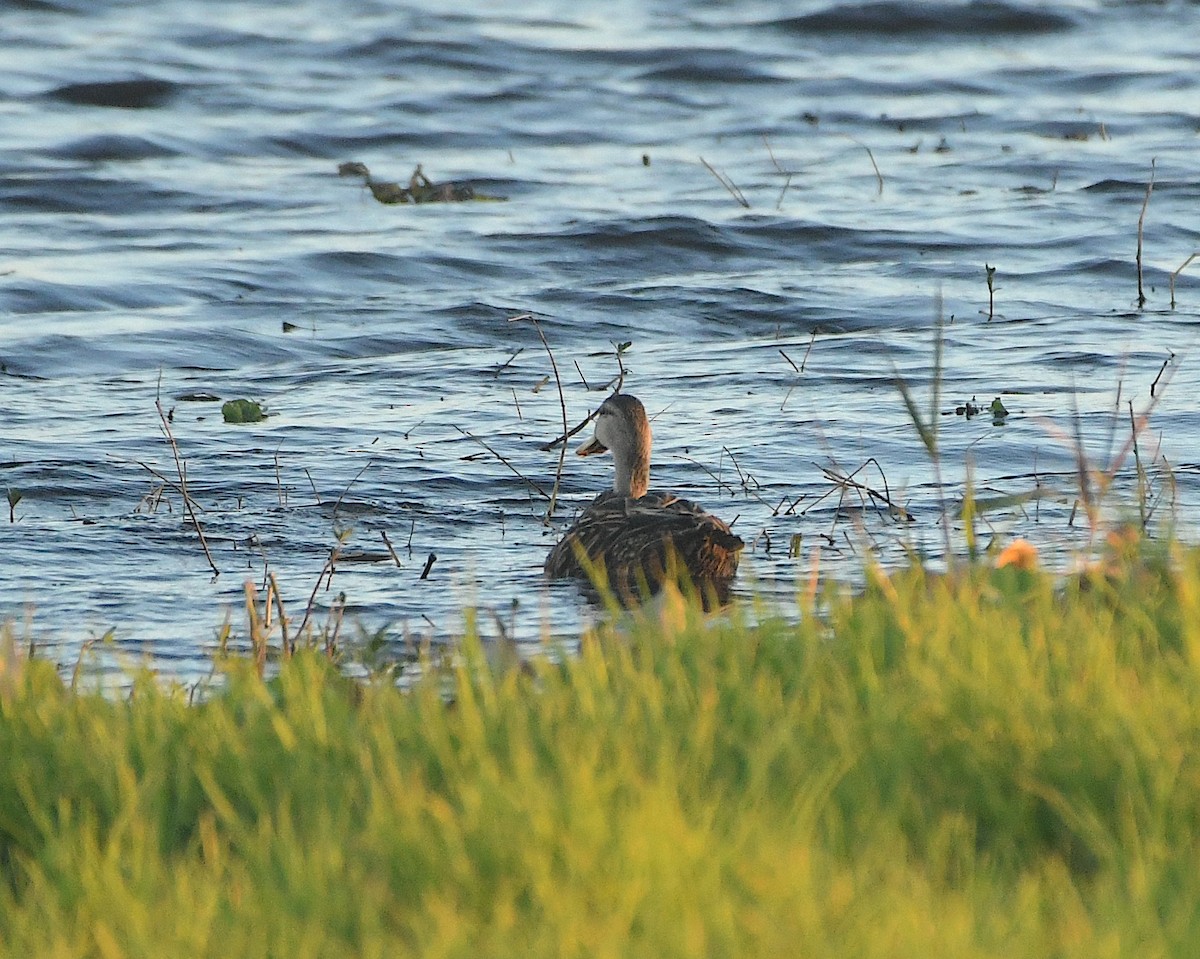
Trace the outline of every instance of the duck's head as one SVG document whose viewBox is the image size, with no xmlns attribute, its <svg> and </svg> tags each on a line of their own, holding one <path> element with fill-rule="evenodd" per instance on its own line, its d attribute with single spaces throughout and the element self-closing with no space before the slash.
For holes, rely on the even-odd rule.
<svg viewBox="0 0 1200 959">
<path fill-rule="evenodd" d="M 596 414 L 594 437 L 578 448 L 577 455 L 584 456 L 607 452 L 613 453 L 615 467 L 613 489 L 624 496 L 641 497 L 648 491 L 652 434 L 644 406 L 635 396 L 617 393 L 605 400 Z"/>
</svg>

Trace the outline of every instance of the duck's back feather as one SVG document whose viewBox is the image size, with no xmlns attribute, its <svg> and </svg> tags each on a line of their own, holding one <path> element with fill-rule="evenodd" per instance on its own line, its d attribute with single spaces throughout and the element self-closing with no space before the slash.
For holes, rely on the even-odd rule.
<svg viewBox="0 0 1200 959">
<path fill-rule="evenodd" d="M 644 586 L 656 590 L 671 570 L 680 568 L 697 586 L 726 586 L 736 571 L 739 551 L 745 546 L 742 540 L 730 531 L 729 526 L 691 501 L 668 494 L 650 493 L 635 500 L 610 491 L 598 495 L 549 555 L 544 568 L 549 578 L 592 578 L 581 558 L 581 553 L 619 596 L 637 595 Z"/>
</svg>

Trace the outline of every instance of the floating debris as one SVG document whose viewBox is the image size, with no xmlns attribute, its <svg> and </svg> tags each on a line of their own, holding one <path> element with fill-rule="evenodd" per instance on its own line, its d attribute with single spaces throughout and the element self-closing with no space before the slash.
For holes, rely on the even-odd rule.
<svg viewBox="0 0 1200 959">
<path fill-rule="evenodd" d="M 357 176 L 362 178 L 376 200 L 385 204 L 425 203 L 479 201 L 506 201 L 507 197 L 477 193 L 469 182 L 451 181 L 439 184 L 432 181 L 423 173 L 422 166 L 418 164 L 405 187 L 398 183 L 373 179 L 366 165 L 355 160 L 339 164 L 338 171 L 340 176 Z"/>
</svg>

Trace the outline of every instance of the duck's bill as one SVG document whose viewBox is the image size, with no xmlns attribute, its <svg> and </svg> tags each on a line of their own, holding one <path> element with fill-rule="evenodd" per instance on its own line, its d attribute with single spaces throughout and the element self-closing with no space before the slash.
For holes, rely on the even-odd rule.
<svg viewBox="0 0 1200 959">
<path fill-rule="evenodd" d="M 599 440 L 593 437 L 577 449 L 576 453 L 580 456 L 587 456 L 607 452 L 607 447 L 602 444 Z"/>
</svg>

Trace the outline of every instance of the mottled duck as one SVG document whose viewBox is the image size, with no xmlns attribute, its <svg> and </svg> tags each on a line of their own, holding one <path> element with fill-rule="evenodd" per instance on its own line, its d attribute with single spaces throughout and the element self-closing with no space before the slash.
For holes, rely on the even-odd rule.
<svg viewBox="0 0 1200 959">
<path fill-rule="evenodd" d="M 612 489 L 598 495 L 548 555 L 544 569 L 548 578 L 580 578 L 610 590 L 625 602 L 657 591 L 668 577 L 693 585 L 708 599 L 712 593 L 723 603 L 745 543 L 726 524 L 691 501 L 669 494 L 649 491 L 652 434 L 644 406 L 635 396 L 617 393 L 605 400 L 596 414 L 594 437 L 576 451 L 581 456 L 612 452 L 615 470 Z"/>
</svg>

